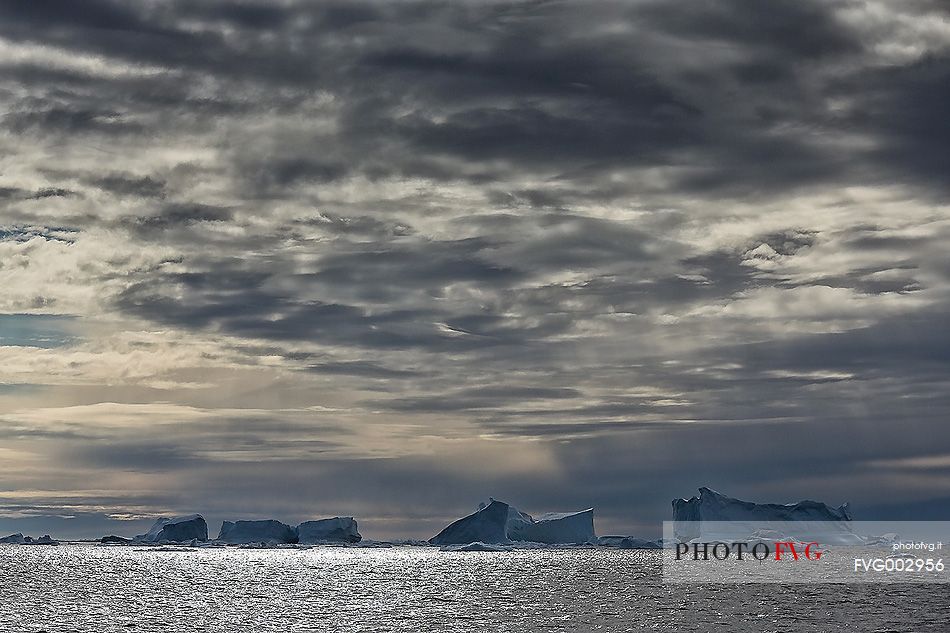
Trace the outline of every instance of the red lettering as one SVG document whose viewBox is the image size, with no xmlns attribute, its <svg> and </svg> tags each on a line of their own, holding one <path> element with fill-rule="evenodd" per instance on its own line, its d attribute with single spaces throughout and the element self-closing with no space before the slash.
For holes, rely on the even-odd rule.
<svg viewBox="0 0 950 633">
<path fill-rule="evenodd" d="M 812 546 L 817 546 L 820 544 L 816 542 L 811 542 L 806 545 L 804 552 L 806 559 L 811 560 L 820 560 L 823 553 L 821 550 L 812 551 Z"/>
<path fill-rule="evenodd" d="M 793 542 L 775 542 L 775 560 L 779 562 L 782 558 L 783 548 L 788 548 L 788 552 L 785 552 L 791 554 L 794 560 L 799 560 L 799 555 Z"/>
</svg>

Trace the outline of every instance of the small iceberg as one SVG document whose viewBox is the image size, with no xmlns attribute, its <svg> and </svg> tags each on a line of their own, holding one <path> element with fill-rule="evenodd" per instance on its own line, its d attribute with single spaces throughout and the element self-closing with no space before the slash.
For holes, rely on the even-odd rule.
<svg viewBox="0 0 950 633">
<path fill-rule="evenodd" d="M 446 545 L 440 548 L 440 551 L 449 552 L 511 552 L 514 548 L 507 546 L 495 544 L 491 544 L 482 542 L 473 542 L 465 544 Z"/>
<path fill-rule="evenodd" d="M 650 540 L 629 536 L 615 536 L 603 536 L 598 539 L 598 545 L 605 547 L 609 547 L 621 549 L 662 549 L 662 539 Z"/>
<path fill-rule="evenodd" d="M 101 537 L 98 541 L 99 543 L 105 545 L 121 545 L 130 544 L 134 542 L 134 540 L 123 537 L 115 535 L 109 535 Z"/>
</svg>

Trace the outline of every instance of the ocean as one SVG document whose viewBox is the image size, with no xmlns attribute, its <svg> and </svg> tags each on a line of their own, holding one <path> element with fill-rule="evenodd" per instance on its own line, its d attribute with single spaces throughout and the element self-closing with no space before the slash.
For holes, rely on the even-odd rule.
<svg viewBox="0 0 950 633">
<path fill-rule="evenodd" d="M 0 546 L 0 632 L 34 632 L 305 631 L 677 631 L 829 632 L 950 631 L 950 585 L 662 585 L 658 551 L 594 549 L 528 550 L 505 552 L 447 552 L 421 547 L 277 549 L 202 548 L 187 551 L 73 544 L 57 546 Z"/>
</svg>

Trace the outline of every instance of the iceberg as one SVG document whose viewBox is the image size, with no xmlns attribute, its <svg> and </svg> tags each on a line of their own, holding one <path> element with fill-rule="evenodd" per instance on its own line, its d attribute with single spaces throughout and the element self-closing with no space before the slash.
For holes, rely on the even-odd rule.
<svg viewBox="0 0 950 633">
<path fill-rule="evenodd" d="M 455 521 L 429 540 L 430 545 L 462 545 L 476 542 L 487 543 L 503 543 L 508 542 L 507 533 L 507 526 L 509 514 L 509 504 L 492 499 L 489 504 L 484 506 L 474 513 Z"/>
<path fill-rule="evenodd" d="M 765 531 L 777 529 L 790 537 L 789 530 L 797 534 L 821 535 L 824 542 L 860 542 L 860 537 L 852 533 L 849 523 L 852 519 L 848 503 L 835 508 L 816 501 L 806 500 L 791 504 L 756 503 L 738 500 L 702 486 L 699 490 L 699 496 L 688 499 L 676 499 L 672 501 L 674 538 L 682 542 L 702 537 L 703 540 L 723 540 L 756 536 Z"/>
<path fill-rule="evenodd" d="M 35 539 L 31 539 L 30 537 L 26 537 L 29 544 L 38 545 L 59 545 L 60 543 L 50 537 L 51 536 L 47 534 Z"/>
<path fill-rule="evenodd" d="M 147 533 L 143 535 L 136 536 L 134 540 L 148 543 L 175 542 L 191 541 L 195 539 L 203 541 L 208 540 L 208 530 L 206 520 L 199 514 L 187 515 L 169 518 L 159 518 Z"/>
<path fill-rule="evenodd" d="M 643 539 L 631 536 L 612 536 L 603 536 L 598 539 L 598 544 L 605 547 L 611 547 L 621 549 L 662 549 L 662 539 L 654 540 Z"/>
<path fill-rule="evenodd" d="M 490 499 L 488 504 L 481 503 L 478 511 L 452 523 L 428 542 L 437 545 L 458 545 L 478 542 L 498 544 L 519 541 L 549 544 L 597 543 L 593 522 L 593 509 L 564 513 L 547 513 L 535 518 L 502 501 Z"/>
<path fill-rule="evenodd" d="M 569 544 L 596 543 L 597 539 L 594 529 L 592 508 L 576 512 L 558 513 L 546 513 L 535 518 L 510 506 L 509 517 L 507 525 L 507 537 L 513 541 L 524 541 L 549 544 Z"/>
<path fill-rule="evenodd" d="M 5 537 L 0 538 L 0 544 L 23 544 L 26 542 L 24 537 L 22 533 L 16 533 Z"/>
<path fill-rule="evenodd" d="M 34 538 L 30 536 L 25 536 L 21 533 L 16 533 L 0 538 L 0 544 L 36 545 L 58 545 L 61 544 L 47 534 L 37 538 Z"/>
<path fill-rule="evenodd" d="M 305 521 L 296 527 L 297 541 L 302 544 L 311 544 L 329 541 L 336 542 L 358 543 L 363 539 L 358 531 L 357 523 L 353 517 L 336 517 L 319 520 Z"/>
<path fill-rule="evenodd" d="M 276 520 L 255 520 L 223 521 L 217 540 L 229 544 L 245 544 L 256 543 L 279 544 L 290 544 L 297 543 L 297 531 L 292 527 Z"/>
<path fill-rule="evenodd" d="M 474 542 L 469 544 L 459 545 L 446 545 L 441 548 L 441 551 L 450 552 L 508 552 L 513 551 L 513 548 L 508 546 L 478 542 Z"/>
<path fill-rule="evenodd" d="M 806 500 L 791 504 L 761 504 L 738 500 L 719 493 L 703 486 L 699 491 L 699 497 L 673 500 L 673 521 L 680 521 L 852 521 L 848 503 L 834 509 L 821 502 Z"/>
<path fill-rule="evenodd" d="M 105 544 L 128 544 L 133 542 L 134 540 L 123 537 L 115 535 L 108 535 L 100 538 L 98 543 Z"/>
</svg>

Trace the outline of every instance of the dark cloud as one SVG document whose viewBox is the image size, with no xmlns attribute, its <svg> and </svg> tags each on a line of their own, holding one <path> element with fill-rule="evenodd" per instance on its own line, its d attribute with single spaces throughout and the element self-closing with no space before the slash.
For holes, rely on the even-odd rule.
<svg viewBox="0 0 950 633">
<path fill-rule="evenodd" d="M 139 231 L 145 232 L 171 229 L 184 226 L 192 226 L 199 223 L 208 222 L 223 222 L 232 218 L 232 210 L 218 206 L 195 203 L 172 203 L 162 206 L 157 214 L 144 216 L 124 218 L 123 223 Z"/>
<path fill-rule="evenodd" d="M 581 395 L 578 391 L 568 388 L 553 388 L 518 386 L 490 386 L 462 390 L 438 395 L 412 398 L 394 398 L 384 402 L 375 402 L 371 404 L 395 410 L 422 412 L 453 411 L 488 409 L 503 406 L 507 404 L 528 402 L 536 400 L 558 400 L 575 398 Z"/>
<path fill-rule="evenodd" d="M 949 182 L 945 171 L 939 168 L 941 152 L 950 139 L 950 124 L 940 115 L 950 103 L 950 56 L 944 54 L 930 55 L 906 65 L 876 69 L 855 75 L 845 82 L 830 89 L 833 95 L 856 99 L 857 104 L 848 114 L 848 124 L 879 140 L 876 147 L 869 152 L 869 158 L 881 167 L 880 180 L 893 180 L 894 175 L 938 189 L 941 199 L 946 193 Z"/>
<path fill-rule="evenodd" d="M 277 157 L 267 159 L 255 164 L 242 166 L 243 177 L 247 179 L 253 188 L 255 195 L 266 194 L 277 196 L 290 195 L 295 186 L 310 184 L 320 184 L 334 181 L 346 175 L 348 168 L 343 164 L 300 158 Z"/>
<path fill-rule="evenodd" d="M 56 198 L 64 198 L 76 195 L 76 193 L 67 189 L 59 188 L 43 188 L 34 193 L 31 197 L 33 199 Z"/>
<path fill-rule="evenodd" d="M 315 364 L 307 366 L 308 371 L 318 374 L 355 376 L 369 378 L 387 379 L 400 378 L 408 379 L 420 376 L 420 372 L 404 369 L 397 369 L 386 367 L 378 363 L 359 360 L 361 361 L 346 361 Z"/>
<path fill-rule="evenodd" d="M 252 3 L 210 2 L 202 3 L 178 2 L 175 6 L 176 12 L 185 16 L 213 21 L 218 21 L 244 29 L 261 30 L 280 29 L 294 15 L 284 7 L 269 5 L 265 3 Z"/>
<path fill-rule="evenodd" d="M 321 212 L 314 216 L 298 220 L 298 224 L 314 227 L 331 234 L 355 235 L 363 237 L 372 237 L 379 238 L 405 236 L 411 235 L 414 231 L 412 227 L 405 223 L 395 222 L 389 222 L 370 216 L 355 216 L 347 217 L 331 213 Z"/>
<path fill-rule="evenodd" d="M 0 190 L 0 199 L 6 200 L 19 198 L 24 197 L 30 194 L 24 190 L 14 187 L 2 187 Z"/>
<path fill-rule="evenodd" d="M 10 112 L 4 116 L 3 121 L 8 129 L 16 133 L 36 132 L 41 133 L 82 134 L 88 133 L 121 134 L 137 131 L 141 129 L 139 125 L 125 120 L 120 112 L 106 109 L 77 108 L 69 105 L 51 105 L 24 103 L 19 111 Z"/>
<path fill-rule="evenodd" d="M 802 2 L 782 0 L 766 5 L 749 6 L 738 0 L 727 0 L 723 2 L 703 2 L 690 11 L 682 11 L 661 2 L 647 3 L 639 13 L 648 19 L 652 26 L 662 28 L 676 37 L 705 40 L 711 44 L 715 42 L 731 46 L 744 45 L 766 55 L 783 58 L 788 63 L 860 53 L 864 48 L 858 35 L 832 13 L 827 5 L 810 0 Z"/>
<path fill-rule="evenodd" d="M 165 194 L 165 182 L 148 176 L 138 177 L 132 174 L 114 173 L 103 176 L 88 178 L 87 182 L 91 185 L 119 196 L 135 196 L 149 198 L 163 198 Z"/>
<path fill-rule="evenodd" d="M 188 465 L 195 458 L 184 447 L 171 443 L 163 445 L 156 442 L 122 442 L 105 444 L 92 444 L 76 447 L 63 456 L 65 460 L 84 465 L 112 470 L 139 472 L 159 472 L 179 469 Z"/>
<path fill-rule="evenodd" d="M 4 3 L 0 9 L 0 14 L 9 23 L 23 23 L 36 27 L 73 27 L 109 30 L 151 30 L 143 21 L 140 15 L 116 2 L 94 0 L 80 9 L 73 3 L 63 0 L 53 0 L 42 4 L 30 3 Z"/>
<path fill-rule="evenodd" d="M 900 369 L 908 364 L 914 364 L 918 372 L 942 371 L 950 360 L 950 336 L 941 325 L 940 320 L 947 306 L 940 304 L 916 311 L 911 315 L 878 319 L 873 325 L 844 332 L 803 337 L 786 342 L 761 343 L 737 348 L 741 358 L 756 362 L 750 369 L 764 369 L 766 365 L 776 368 L 807 370 L 842 370 L 871 372 L 886 375 L 904 382 Z M 919 388 L 930 390 L 922 384 Z"/>
</svg>

